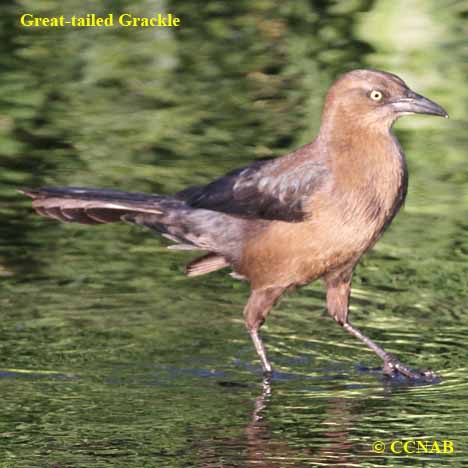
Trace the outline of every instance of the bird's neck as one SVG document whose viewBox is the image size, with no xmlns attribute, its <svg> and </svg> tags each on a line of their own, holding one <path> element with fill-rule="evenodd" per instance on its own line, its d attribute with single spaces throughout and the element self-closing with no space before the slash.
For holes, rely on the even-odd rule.
<svg viewBox="0 0 468 468">
<path fill-rule="evenodd" d="M 407 189 L 407 168 L 404 154 L 398 141 L 388 128 L 353 128 L 353 126 L 342 126 L 339 133 L 320 134 L 319 138 L 326 139 L 321 141 L 327 149 L 327 159 L 334 177 L 334 191 L 342 201 L 345 209 L 349 210 L 351 206 L 362 207 L 369 213 L 378 213 L 383 223 L 392 219 L 404 201 Z"/>
<path fill-rule="evenodd" d="M 391 175 L 395 172 L 399 174 L 406 171 L 406 160 L 402 149 L 398 141 L 392 132 L 390 126 L 362 126 L 362 123 L 356 123 L 348 121 L 346 125 L 330 126 L 321 129 L 317 141 L 322 148 L 326 148 L 327 158 L 335 174 L 340 173 L 347 174 L 350 178 L 355 176 L 361 179 L 378 175 L 384 178 Z"/>
</svg>

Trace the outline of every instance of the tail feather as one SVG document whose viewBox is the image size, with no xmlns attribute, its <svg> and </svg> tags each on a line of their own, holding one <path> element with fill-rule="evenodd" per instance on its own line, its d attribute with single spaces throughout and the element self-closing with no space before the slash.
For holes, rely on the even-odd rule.
<svg viewBox="0 0 468 468">
<path fill-rule="evenodd" d="M 128 192 L 119 190 L 76 187 L 44 187 L 36 189 L 26 188 L 18 190 L 22 193 L 34 199 L 39 198 L 52 198 L 90 200 L 95 200 L 99 199 L 111 202 L 112 200 L 122 202 L 126 201 L 132 203 L 158 201 L 165 197 L 160 195 L 152 194 L 148 194 L 140 192 Z"/>
<path fill-rule="evenodd" d="M 133 193 L 114 190 L 89 189 L 70 187 L 61 188 L 24 189 L 20 191 L 33 199 L 33 207 L 40 215 L 66 222 L 74 222 L 88 224 L 110 223 L 121 221 L 124 215 L 130 213 L 148 213 L 157 214 L 162 212 L 158 207 L 167 197 L 138 193 Z"/>
<path fill-rule="evenodd" d="M 193 262 L 187 270 L 190 276 L 207 273 L 224 267 L 239 257 L 246 220 L 216 211 L 191 207 L 183 200 L 168 196 L 89 188 L 59 187 L 55 188 L 24 189 L 22 192 L 33 199 L 33 208 L 41 215 L 69 223 L 97 224 L 124 221 L 145 226 L 163 235 L 176 243 L 173 248 L 211 251 L 213 256 L 204 257 L 203 261 Z"/>
<path fill-rule="evenodd" d="M 223 257 L 213 253 L 210 253 L 206 255 L 198 258 L 187 264 L 185 271 L 187 276 L 191 277 L 204 275 L 218 270 L 227 267 L 231 264 Z"/>
</svg>

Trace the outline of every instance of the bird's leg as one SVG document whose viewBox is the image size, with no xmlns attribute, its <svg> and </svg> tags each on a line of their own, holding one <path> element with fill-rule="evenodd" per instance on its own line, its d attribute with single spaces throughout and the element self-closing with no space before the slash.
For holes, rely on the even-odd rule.
<svg viewBox="0 0 468 468">
<path fill-rule="evenodd" d="M 351 286 L 352 271 L 346 271 L 346 272 L 326 278 L 327 294 L 327 307 L 329 312 L 338 323 L 349 333 L 360 340 L 380 357 L 384 362 L 383 370 L 384 374 L 393 377 L 400 374 L 410 379 L 431 381 L 438 377 L 431 371 L 414 371 L 403 364 L 394 356 L 387 352 L 350 323 L 348 319 L 348 309 Z"/>
<path fill-rule="evenodd" d="M 265 347 L 261 338 L 258 333 L 258 328 L 254 328 L 248 331 L 250 335 L 257 353 L 261 361 L 263 372 L 266 376 L 267 375 L 272 373 L 272 368 L 270 363 L 267 357 Z"/>
<path fill-rule="evenodd" d="M 253 290 L 245 307 L 244 314 L 245 323 L 251 337 L 257 353 L 261 361 L 263 372 L 266 377 L 271 376 L 272 372 L 272 368 L 267 356 L 264 345 L 258 333 L 260 328 L 264 322 L 269 312 L 284 291 L 284 288 L 277 287 L 275 288 L 271 288 L 259 290 Z"/>
<path fill-rule="evenodd" d="M 403 364 L 394 356 L 386 351 L 361 332 L 360 330 L 353 326 L 348 322 L 341 325 L 346 331 L 360 340 L 364 343 L 380 357 L 384 362 L 383 373 L 391 377 L 395 376 L 399 373 L 412 380 L 420 380 L 422 379 L 430 381 L 438 378 L 432 371 L 415 371 Z"/>
</svg>

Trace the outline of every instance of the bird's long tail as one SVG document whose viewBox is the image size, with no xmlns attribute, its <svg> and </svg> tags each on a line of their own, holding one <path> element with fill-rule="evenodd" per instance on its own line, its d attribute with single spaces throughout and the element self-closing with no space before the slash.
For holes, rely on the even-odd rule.
<svg viewBox="0 0 468 468">
<path fill-rule="evenodd" d="M 72 222 L 86 224 L 98 224 L 122 221 L 124 216 L 131 213 L 144 213 L 161 214 L 161 206 L 167 197 L 138 193 L 134 193 L 115 190 L 109 190 L 89 188 L 67 187 L 47 187 L 36 189 L 24 189 L 20 191 L 33 199 L 33 207 L 38 214 L 68 223 Z"/>
<path fill-rule="evenodd" d="M 216 254 L 220 257 L 215 262 L 213 256 L 206 256 L 206 265 L 203 265 L 202 258 L 199 265 L 192 264 L 193 274 L 203 274 L 205 266 L 207 273 L 226 266 L 238 255 L 237 251 L 244 228 L 245 221 L 220 212 L 190 207 L 185 201 L 169 196 L 101 189 L 69 187 L 56 187 L 52 188 L 24 189 L 20 191 L 33 199 L 33 208 L 41 215 L 69 223 L 98 224 L 124 221 L 145 226 L 176 242 L 171 248 L 180 249 L 203 250 Z"/>
</svg>

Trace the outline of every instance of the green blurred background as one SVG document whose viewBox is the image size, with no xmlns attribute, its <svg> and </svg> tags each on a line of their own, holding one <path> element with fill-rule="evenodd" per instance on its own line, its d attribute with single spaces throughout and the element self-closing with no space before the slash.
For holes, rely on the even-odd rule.
<svg viewBox="0 0 468 468">
<path fill-rule="evenodd" d="M 468 460 L 466 418 L 468 393 L 467 364 L 468 328 L 464 319 L 468 290 L 468 173 L 466 161 L 468 106 L 468 2 L 464 0 L 360 0 L 228 1 L 216 0 L 58 1 L 16 0 L 0 5 L 0 262 L 2 318 L 0 325 L 0 446 L 2 467 L 98 467 L 103 466 L 168 467 L 401 466 L 464 465 Z M 380 68 L 400 75 L 412 88 L 441 104 L 451 115 L 450 121 L 420 116 L 401 119 L 395 130 L 407 154 L 410 171 L 410 188 L 406 206 L 382 240 L 358 267 L 352 301 L 352 318 L 364 331 L 416 368 L 432 368 L 443 376 L 442 384 L 427 386 L 388 385 L 375 368 L 381 363 L 335 325 L 324 310 L 324 295 L 319 283 L 283 300 L 272 314 L 264 333 L 277 372 L 271 390 L 262 388 L 260 369 L 242 323 L 241 311 L 249 289 L 222 272 L 196 279 L 186 279 L 181 272 L 192 254 L 168 252 L 163 241 L 142 230 L 125 225 L 91 227 L 61 224 L 37 217 L 16 190 L 20 186 L 79 185 L 168 193 L 202 182 L 255 159 L 281 155 L 313 139 L 319 125 L 323 96 L 339 73 L 360 67 Z M 18 21 L 22 12 L 43 16 L 105 14 L 147 16 L 170 12 L 181 18 L 180 28 L 23 28 Z M 415 437 L 455 440 L 454 455 L 374 455 L 371 450 L 372 441 Z"/>
</svg>

